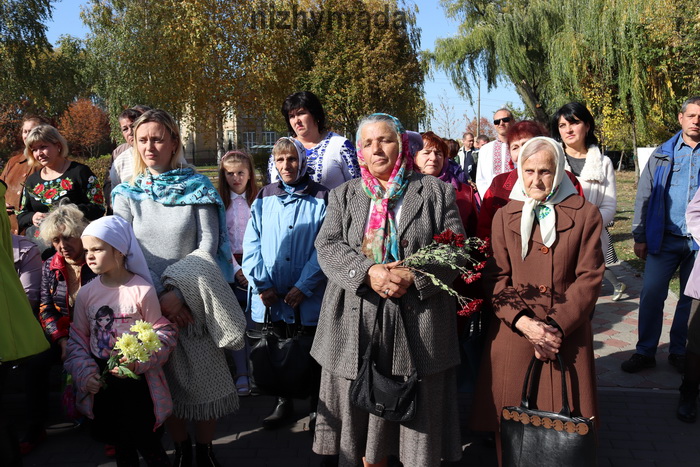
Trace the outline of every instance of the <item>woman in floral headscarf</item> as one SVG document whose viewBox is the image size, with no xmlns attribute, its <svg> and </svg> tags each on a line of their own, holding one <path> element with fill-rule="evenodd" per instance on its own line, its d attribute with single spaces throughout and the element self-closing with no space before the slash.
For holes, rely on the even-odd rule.
<svg viewBox="0 0 700 467">
<path fill-rule="evenodd" d="M 455 367 L 460 362 L 457 342 L 455 300 L 427 279 L 397 267 L 397 262 L 432 242 L 434 237 L 447 229 L 463 234 L 464 230 L 456 207 L 454 189 L 436 178 L 415 173 L 407 136 L 397 118 L 384 114 L 373 114 L 361 121 L 356 135 L 362 178 L 350 181 L 331 191 L 326 218 L 316 241 L 319 262 L 329 281 L 323 303 L 312 354 L 322 366 L 321 390 L 314 449 L 319 455 L 338 456 L 340 466 L 387 465 L 389 456 L 396 456 L 406 466 L 440 466 L 441 459 L 453 462 L 461 457 Z M 349 388 L 358 375 L 359 361 L 371 341 L 375 344 L 375 361 L 380 373 L 400 379 L 417 371 L 419 378 L 415 417 L 406 423 L 391 422 L 356 408 L 350 401 Z M 447 284 L 457 276 L 450 268 L 431 266 L 429 270 Z"/>
</svg>

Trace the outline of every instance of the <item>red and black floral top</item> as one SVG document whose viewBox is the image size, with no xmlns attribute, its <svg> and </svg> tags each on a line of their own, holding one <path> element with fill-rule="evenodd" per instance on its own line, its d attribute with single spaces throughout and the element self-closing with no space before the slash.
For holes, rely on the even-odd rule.
<svg viewBox="0 0 700 467">
<path fill-rule="evenodd" d="M 97 178 L 88 166 L 71 160 L 69 168 L 58 178 L 50 180 L 44 180 L 41 176 L 41 171 L 34 173 L 27 178 L 24 190 L 24 204 L 18 216 L 18 223 L 21 231 L 32 225 L 32 218 L 35 212 L 50 212 L 62 199 L 67 198 L 77 205 L 89 220 L 94 220 L 105 214 L 103 190 Z"/>
</svg>

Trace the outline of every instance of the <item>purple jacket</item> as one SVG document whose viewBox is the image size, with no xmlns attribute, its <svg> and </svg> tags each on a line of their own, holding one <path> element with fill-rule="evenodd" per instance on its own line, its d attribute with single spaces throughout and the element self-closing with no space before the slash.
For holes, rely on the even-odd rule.
<svg viewBox="0 0 700 467">
<path fill-rule="evenodd" d="M 696 243 L 700 245 L 700 190 L 698 190 L 692 200 L 688 205 L 686 212 L 686 222 L 689 233 L 692 235 Z M 700 255 L 696 255 L 695 263 L 688 279 L 684 294 L 695 299 L 700 299 Z"/>
</svg>

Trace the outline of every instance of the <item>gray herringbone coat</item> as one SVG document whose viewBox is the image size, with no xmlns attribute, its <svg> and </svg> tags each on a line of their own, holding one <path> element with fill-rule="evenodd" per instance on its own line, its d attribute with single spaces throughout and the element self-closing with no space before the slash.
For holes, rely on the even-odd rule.
<svg viewBox="0 0 700 467">
<path fill-rule="evenodd" d="M 363 313 L 374 317 L 381 302 L 380 296 L 364 283 L 367 272 L 374 262 L 362 253 L 361 248 L 370 207 L 370 200 L 363 190 L 362 179 L 354 179 L 331 191 L 326 217 L 315 243 L 319 262 L 329 280 L 323 301 L 312 353 L 313 357 L 329 372 L 348 379 L 355 379 L 364 348 L 360 348 L 360 333 Z M 392 342 L 393 349 L 381 349 L 386 359 L 388 351 L 393 375 L 408 375 L 412 369 L 408 349 L 420 376 L 437 373 L 459 364 L 459 358 L 456 327 L 456 300 L 431 283 L 426 277 L 417 275 L 414 284 L 402 298 L 386 300 L 382 313 L 389 318 L 383 333 L 393 333 L 386 342 Z M 404 258 L 432 242 L 433 236 L 449 229 L 457 233 L 465 233 L 455 203 L 454 188 L 434 177 L 414 173 L 404 195 L 398 227 L 400 254 Z M 457 273 L 446 267 L 431 267 L 431 271 L 446 283 L 451 284 Z M 401 330 L 400 321 L 402 315 L 406 333 Z"/>
</svg>

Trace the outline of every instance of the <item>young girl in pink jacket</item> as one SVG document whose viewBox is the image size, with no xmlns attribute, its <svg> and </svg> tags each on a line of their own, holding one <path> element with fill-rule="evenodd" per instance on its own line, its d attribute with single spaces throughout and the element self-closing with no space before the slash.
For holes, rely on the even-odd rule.
<svg viewBox="0 0 700 467">
<path fill-rule="evenodd" d="M 167 455 L 161 444 L 162 424 L 172 411 L 172 402 L 162 367 L 176 343 L 177 331 L 174 325 L 162 316 L 157 295 L 144 257 L 129 223 L 119 217 L 107 216 L 94 221 L 83 231 L 82 238 L 88 267 L 99 276 L 81 288 L 76 300 L 68 345 L 65 367 L 73 375 L 78 392 L 78 409 L 92 420 L 92 435 L 100 441 L 115 445 L 117 466 L 138 465 L 139 452 L 149 466 L 170 466 Z M 144 321 L 151 324 L 161 342 L 161 348 L 152 354 L 146 362 L 132 362 L 125 366 L 139 377 L 135 379 L 119 375 L 116 368 L 107 373 L 106 379 L 100 379 L 110 356 L 117 353 L 113 348 L 117 339 L 138 321 Z"/>
</svg>

